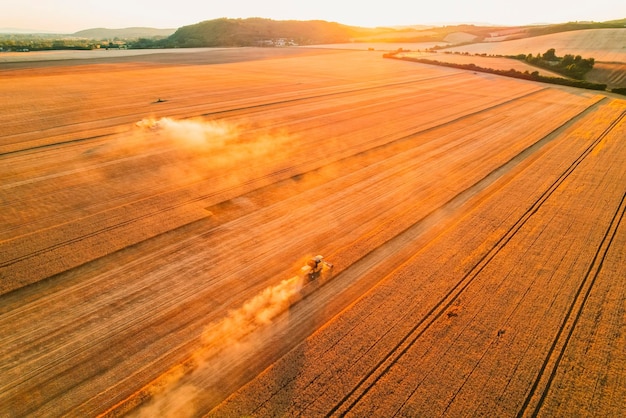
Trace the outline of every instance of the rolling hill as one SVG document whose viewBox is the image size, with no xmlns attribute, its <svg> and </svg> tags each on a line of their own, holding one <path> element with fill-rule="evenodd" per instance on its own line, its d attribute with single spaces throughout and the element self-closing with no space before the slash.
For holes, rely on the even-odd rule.
<svg viewBox="0 0 626 418">
<path fill-rule="evenodd" d="M 169 46 L 190 47 L 245 46 L 254 46 L 266 40 L 281 38 L 287 38 L 298 44 L 309 44 L 349 42 L 354 37 L 372 35 L 380 30 L 355 27 L 320 20 L 304 21 L 287 20 L 281 21 L 260 18 L 238 19 L 219 18 L 221 19 L 208 20 L 192 25 L 180 27 L 168 40 Z"/>
<path fill-rule="evenodd" d="M 584 57 L 593 57 L 600 62 L 626 62 L 626 28 L 614 29 L 593 29 L 563 32 L 533 37 L 497 42 L 484 42 L 454 47 L 448 50 L 455 52 L 483 53 L 495 55 L 514 55 L 524 53 L 536 54 L 545 52 L 549 48 L 555 48 L 559 56 L 566 54 L 580 55 Z"/>
<path fill-rule="evenodd" d="M 475 54 L 500 55 L 535 54 L 544 52 L 550 48 L 554 48 L 560 57 L 566 54 L 575 55 L 580 55 L 585 58 L 595 58 L 595 68 L 585 77 L 588 81 L 607 84 L 610 88 L 619 87 L 626 87 L 626 81 L 622 70 L 626 64 L 626 28 L 600 28 L 569 31 L 498 42 L 483 42 L 452 47 L 444 50 L 452 52 Z"/>
</svg>

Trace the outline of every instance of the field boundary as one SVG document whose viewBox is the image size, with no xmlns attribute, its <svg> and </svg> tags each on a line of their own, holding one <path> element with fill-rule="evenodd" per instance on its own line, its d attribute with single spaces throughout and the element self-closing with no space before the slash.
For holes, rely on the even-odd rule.
<svg viewBox="0 0 626 418">
<path fill-rule="evenodd" d="M 472 71 L 476 71 L 514 78 L 545 83 L 560 85 L 591 90 L 606 91 L 607 84 L 594 83 L 582 80 L 571 79 L 560 77 L 553 77 L 540 75 L 536 72 L 530 73 L 517 71 L 513 69 L 507 70 L 501 70 L 485 67 L 478 66 L 474 64 L 460 64 L 437 60 L 408 57 L 396 57 L 397 53 L 384 54 L 383 57 L 386 58 L 420 63 L 430 65 L 435 65 Z"/>
</svg>

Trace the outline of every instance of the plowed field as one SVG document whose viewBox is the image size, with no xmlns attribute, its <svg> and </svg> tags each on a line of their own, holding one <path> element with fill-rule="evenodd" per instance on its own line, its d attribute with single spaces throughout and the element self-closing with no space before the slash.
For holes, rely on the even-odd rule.
<svg viewBox="0 0 626 418">
<path fill-rule="evenodd" d="M 534 416 L 620 416 L 626 403 L 626 224 L 626 102 L 596 93 L 447 68 L 383 59 L 377 52 L 297 49 L 219 50 L 150 54 L 117 60 L 32 62 L 0 72 L 0 321 L 0 416 Z M 333 275 L 307 284 L 295 275 L 308 257 L 317 254 L 334 264 Z"/>
</svg>

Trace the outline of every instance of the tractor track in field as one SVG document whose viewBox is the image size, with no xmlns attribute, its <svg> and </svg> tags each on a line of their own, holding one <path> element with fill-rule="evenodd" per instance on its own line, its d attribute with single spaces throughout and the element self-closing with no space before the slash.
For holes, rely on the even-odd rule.
<svg viewBox="0 0 626 418">
<path fill-rule="evenodd" d="M 541 410 L 554 379 L 560 363 L 566 350 L 599 274 L 602 269 L 604 261 L 618 230 L 622 223 L 626 210 L 626 192 L 622 198 L 619 206 L 615 212 L 590 265 L 581 283 L 553 342 L 530 392 L 518 414 L 518 418 L 527 415 L 537 416 Z M 532 412 L 528 414 L 531 402 L 538 393 L 540 385 L 544 385 L 539 394 L 539 398 Z"/>
<path fill-rule="evenodd" d="M 416 135 L 453 124 L 479 114 L 490 111 L 524 98 L 540 93 L 547 88 L 543 87 L 526 92 L 518 96 L 504 100 L 473 112 L 466 113 L 458 117 L 435 126 L 425 128 L 380 144 L 381 137 L 360 143 L 361 150 L 333 161 L 324 163 L 324 165 L 311 168 L 315 161 L 308 161 L 281 169 L 240 183 L 234 186 L 203 194 L 162 207 L 156 210 L 91 232 L 29 253 L 0 262 L 0 268 L 5 268 L 24 260 L 74 244 L 86 239 L 130 225 L 138 221 L 146 219 L 189 205 L 209 199 L 215 196 L 224 195 L 241 196 L 257 189 L 264 188 L 288 179 L 316 172 L 334 164 L 340 164 L 351 158 L 357 157 L 408 140 Z M 208 179 L 201 179 L 194 182 L 155 194 L 134 201 L 124 206 L 131 206 L 188 188 L 206 181 Z M 120 208 L 116 207 L 103 212 L 98 212 L 88 216 L 95 219 L 102 217 L 104 213 Z M 570 123 L 591 108 L 587 108 L 571 118 Z M 23 236 L 13 238 L 7 241 L 23 238 Z M 38 234 L 38 230 L 26 235 Z M 65 224 L 58 224 L 53 227 L 57 228 Z M 242 194 L 236 190 L 243 190 Z"/>
<path fill-rule="evenodd" d="M 415 344 L 428 328 L 436 322 L 455 302 L 478 275 L 547 200 L 574 171 L 580 164 L 598 145 L 604 138 L 626 115 L 626 111 L 620 114 L 561 174 L 505 233 L 485 255 L 450 289 L 446 295 L 425 314 L 423 318 L 410 329 L 387 353 L 374 367 L 370 369 L 348 393 L 330 409 L 326 416 L 343 416 L 349 411 L 373 388 L 377 381 L 387 374 L 398 361 Z M 582 289 L 590 274 L 595 270 L 594 277 L 598 274 L 599 268 L 617 228 L 624 215 L 624 198 L 614 216 L 611 224 L 600 247 L 604 245 L 610 235 L 609 243 L 600 255 L 599 247 L 596 256 L 584 279 L 548 354 L 541 371 L 534 384 L 530 394 L 520 412 L 522 417 L 531 399 L 538 386 L 565 326 L 582 292 Z M 553 369 L 547 385 L 542 394 L 542 400 L 547 392 L 553 374 L 556 369 L 556 364 Z M 584 299 L 575 318 L 579 317 L 584 305 Z M 598 106 L 597 102 L 585 111 L 589 111 Z M 585 300 L 591 288 L 591 285 L 584 296 Z M 569 121 L 572 122 L 582 116 L 580 115 Z M 537 412 L 541 404 L 541 399 L 537 407 Z M 568 336 L 573 332 L 573 325 Z M 565 351 L 566 343 L 561 350 Z"/>
<path fill-rule="evenodd" d="M 528 415 L 528 411 L 534 399 L 539 396 L 535 406 L 529 416 L 535 416 L 539 413 L 554 379 L 559 365 L 573 333 L 585 307 L 587 301 L 603 265 L 604 260 L 610 248 L 616 234 L 623 220 L 626 209 L 626 192 L 620 202 L 585 274 L 581 281 L 579 286 L 546 356 L 539 372 L 517 416 L 520 417 Z M 603 133 L 593 142 L 591 147 L 595 147 L 612 129 L 626 117 L 626 110 L 609 125 Z M 590 148 L 583 155 L 588 155 L 594 148 Z M 576 165 L 585 157 L 577 160 Z"/>
</svg>

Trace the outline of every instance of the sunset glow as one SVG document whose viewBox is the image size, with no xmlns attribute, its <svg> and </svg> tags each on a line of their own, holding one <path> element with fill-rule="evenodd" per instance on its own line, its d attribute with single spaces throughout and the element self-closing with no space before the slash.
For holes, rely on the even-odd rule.
<svg viewBox="0 0 626 418">
<path fill-rule="evenodd" d="M 599 0 L 594 2 L 592 7 L 585 3 L 576 2 L 531 0 L 512 8 L 510 3 L 496 0 L 452 1 L 445 2 L 413 3 L 397 0 L 369 3 L 350 1 L 339 2 L 330 0 L 306 1 L 269 0 L 262 2 L 247 0 L 237 0 L 226 2 L 202 2 L 183 0 L 177 2 L 140 0 L 132 2 L 113 0 L 97 2 L 74 0 L 38 0 L 33 7 L 24 7 L 23 2 L 16 0 L 4 0 L 0 17 L 0 28 L 23 28 L 70 33 L 93 27 L 117 28 L 143 26 L 161 28 L 174 28 L 220 17 L 238 18 L 257 17 L 277 19 L 313 20 L 317 19 L 338 22 L 343 24 L 369 27 L 420 24 L 473 23 L 485 23 L 503 25 L 518 25 L 538 23 L 557 23 L 571 21 L 606 21 L 626 17 L 626 3 L 619 0 Z"/>
<path fill-rule="evenodd" d="M 505 2 L 501 0 L 443 1 L 233 0 L 229 1 L 99 0 L 2 0 L 0 11 L 0 416 L 60 416 L 164 418 L 325 416 L 388 417 L 432 417 L 623 416 L 626 403 L 626 262 L 626 4 L 625 0 Z"/>
</svg>

